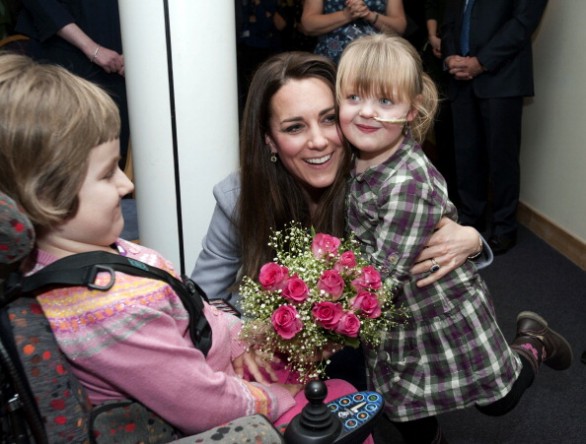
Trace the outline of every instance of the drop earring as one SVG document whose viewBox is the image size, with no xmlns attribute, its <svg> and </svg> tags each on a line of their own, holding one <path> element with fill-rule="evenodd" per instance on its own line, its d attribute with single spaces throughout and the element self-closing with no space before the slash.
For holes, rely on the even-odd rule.
<svg viewBox="0 0 586 444">
<path fill-rule="evenodd" d="M 276 163 L 278 159 L 276 153 L 272 152 L 270 157 L 270 161 L 273 163 Z"/>
</svg>

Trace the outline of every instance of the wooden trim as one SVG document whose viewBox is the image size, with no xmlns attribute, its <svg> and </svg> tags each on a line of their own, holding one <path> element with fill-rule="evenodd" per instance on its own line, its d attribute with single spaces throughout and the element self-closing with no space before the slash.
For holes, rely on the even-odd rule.
<svg viewBox="0 0 586 444">
<path fill-rule="evenodd" d="M 518 207 L 517 216 L 518 222 L 525 226 L 536 235 L 583 270 L 586 271 L 586 242 L 575 237 L 546 217 L 527 205 L 520 202 Z"/>
<path fill-rule="evenodd" d="M 19 41 L 28 41 L 29 37 L 19 34 L 13 34 L 15 35 L 10 35 L 0 40 L 0 47 L 3 47 L 11 43 Z"/>
</svg>

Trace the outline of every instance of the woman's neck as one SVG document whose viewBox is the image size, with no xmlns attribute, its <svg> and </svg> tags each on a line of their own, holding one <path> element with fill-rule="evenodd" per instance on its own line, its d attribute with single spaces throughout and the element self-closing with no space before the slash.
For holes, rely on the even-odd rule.
<svg viewBox="0 0 586 444">
<path fill-rule="evenodd" d="M 322 197 L 324 193 L 324 189 L 317 189 L 308 187 L 304 187 L 304 193 L 307 201 L 310 220 L 313 221 L 317 212 Z"/>
</svg>

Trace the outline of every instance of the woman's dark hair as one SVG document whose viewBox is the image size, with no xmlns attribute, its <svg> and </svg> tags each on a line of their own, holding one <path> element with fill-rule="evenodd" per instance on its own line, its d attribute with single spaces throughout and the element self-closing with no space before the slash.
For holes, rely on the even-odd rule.
<svg viewBox="0 0 586 444">
<path fill-rule="evenodd" d="M 286 52 L 272 57 L 259 67 L 251 82 L 243 115 L 240 143 L 240 163 L 241 185 L 237 220 L 242 252 L 242 275 L 256 277 L 261 265 L 274 259 L 274 253 L 267 243 L 272 229 L 281 229 L 292 221 L 297 221 L 308 227 L 314 227 L 317 231 L 339 236 L 343 235 L 345 224 L 344 204 L 346 177 L 349 168 L 350 158 L 349 148 L 344 144 L 343 160 L 334 182 L 330 187 L 324 188 L 314 214 L 310 215 L 309 206 L 310 198 L 303 186 L 283 166 L 281 162 L 271 163 L 269 147 L 265 144 L 265 136 L 269 131 L 269 122 L 271 115 L 271 99 L 287 81 L 311 78 L 320 79 L 331 88 L 333 103 L 335 99 L 335 86 L 336 66 L 328 58 L 305 52 Z"/>
</svg>

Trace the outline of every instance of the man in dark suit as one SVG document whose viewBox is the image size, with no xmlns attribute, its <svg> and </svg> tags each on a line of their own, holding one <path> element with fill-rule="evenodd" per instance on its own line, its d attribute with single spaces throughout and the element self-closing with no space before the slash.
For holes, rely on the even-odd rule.
<svg viewBox="0 0 586 444">
<path fill-rule="evenodd" d="M 489 186 L 491 191 L 491 234 L 489 242 L 495 254 L 503 254 L 515 245 L 517 233 L 516 211 L 519 197 L 520 179 L 519 153 L 520 149 L 523 99 L 534 95 L 532 56 L 532 36 L 540 21 L 548 0 L 454 0 L 448 3 L 442 35 L 442 53 L 445 65 L 452 77 L 449 91 L 454 121 L 454 138 L 461 222 L 483 231 L 489 199 Z"/>
</svg>

